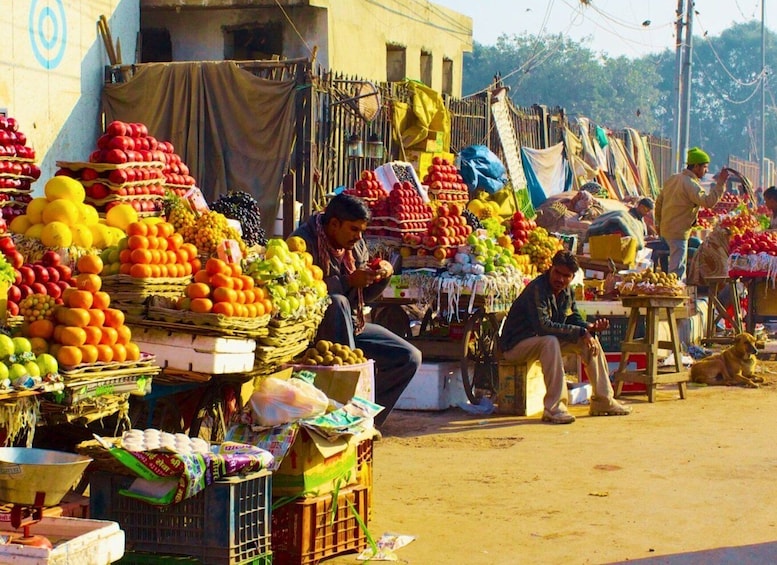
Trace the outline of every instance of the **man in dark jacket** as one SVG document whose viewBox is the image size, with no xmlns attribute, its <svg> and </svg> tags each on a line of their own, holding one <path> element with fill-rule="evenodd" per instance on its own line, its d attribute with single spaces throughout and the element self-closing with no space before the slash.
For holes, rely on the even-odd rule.
<svg viewBox="0 0 777 565">
<path fill-rule="evenodd" d="M 315 264 L 322 269 L 332 302 L 326 312 L 318 330 L 317 340 L 324 339 L 354 348 L 361 348 L 367 358 L 375 361 L 376 372 L 375 379 L 376 402 L 385 408 L 374 420 L 378 427 L 383 423 L 422 362 L 421 351 L 384 327 L 364 321 L 363 306 L 380 296 L 393 272 L 393 267 L 388 261 L 370 262 L 368 248 L 362 237 L 370 218 L 370 211 L 362 199 L 341 193 L 329 202 L 324 212 L 313 215 L 292 234 L 304 239 Z"/>
<path fill-rule="evenodd" d="M 505 359 L 529 363 L 538 360 L 542 368 L 546 389 L 542 420 L 555 424 L 569 424 L 576 420 L 567 410 L 567 390 L 562 354 L 567 353 L 577 353 L 581 355 L 593 389 L 589 412 L 593 416 L 616 415 L 628 415 L 631 410 L 614 400 L 607 361 L 595 332 L 607 329 L 610 325 L 608 319 L 599 319 L 589 324 L 577 309 L 573 293 L 569 286 L 579 267 L 576 257 L 568 251 L 559 251 L 553 258 L 551 268 L 528 284 L 512 305 L 502 331 L 500 343 Z"/>
</svg>

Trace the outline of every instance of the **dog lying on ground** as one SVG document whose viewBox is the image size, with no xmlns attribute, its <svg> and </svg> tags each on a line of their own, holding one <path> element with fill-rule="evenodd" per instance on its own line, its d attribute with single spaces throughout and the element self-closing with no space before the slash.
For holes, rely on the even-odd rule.
<svg viewBox="0 0 777 565">
<path fill-rule="evenodd" d="M 721 352 L 697 361 L 690 367 L 690 378 L 691 382 L 709 385 L 719 385 L 724 386 L 743 385 L 749 388 L 759 388 L 758 383 L 763 382 L 763 378 L 755 376 L 756 358 L 757 349 L 755 336 L 745 332 L 736 336 L 732 345 Z"/>
</svg>

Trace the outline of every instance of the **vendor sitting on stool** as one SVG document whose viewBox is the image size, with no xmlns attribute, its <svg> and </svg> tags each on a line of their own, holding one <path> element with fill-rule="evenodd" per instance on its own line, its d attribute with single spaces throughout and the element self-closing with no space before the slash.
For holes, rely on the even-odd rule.
<svg viewBox="0 0 777 565">
<path fill-rule="evenodd" d="M 322 269 L 332 302 L 328 308 L 318 329 L 317 340 L 327 340 L 348 346 L 352 349 L 361 348 L 366 358 L 374 360 L 376 369 L 375 382 L 376 402 L 385 408 L 375 419 L 375 425 L 379 426 L 385 421 L 395 404 L 421 364 L 422 354 L 417 348 L 382 326 L 364 322 L 363 306 L 381 295 L 393 271 L 392 264 L 384 260 L 371 269 L 367 244 L 362 238 L 370 217 L 369 209 L 362 199 L 341 193 L 329 202 L 324 212 L 314 214 L 292 234 L 304 239 L 315 264 Z"/>
<path fill-rule="evenodd" d="M 591 416 L 628 415 L 632 410 L 622 405 L 613 398 L 614 392 L 609 379 L 609 367 L 604 353 L 595 332 L 607 329 L 610 322 L 605 318 L 598 319 L 593 323 L 587 323 L 577 308 L 573 291 L 568 287 L 579 268 L 576 256 L 568 251 L 558 251 L 553 258 L 551 268 L 529 283 L 513 303 L 504 324 L 500 340 L 504 359 L 529 363 L 539 359 L 543 372 L 546 390 L 542 420 L 554 424 L 571 424 L 576 418 L 566 410 L 568 395 L 562 356 L 567 353 L 579 353 L 582 358 L 593 389 L 589 412 Z"/>
</svg>

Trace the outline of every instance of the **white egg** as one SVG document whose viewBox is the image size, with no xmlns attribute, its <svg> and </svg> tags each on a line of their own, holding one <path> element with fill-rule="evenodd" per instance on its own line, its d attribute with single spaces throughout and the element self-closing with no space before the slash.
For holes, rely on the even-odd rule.
<svg viewBox="0 0 777 565">
<path fill-rule="evenodd" d="M 183 440 L 187 441 L 187 442 L 191 440 L 191 439 L 188 435 L 179 432 L 175 434 L 175 437 L 176 441 Z"/>
</svg>

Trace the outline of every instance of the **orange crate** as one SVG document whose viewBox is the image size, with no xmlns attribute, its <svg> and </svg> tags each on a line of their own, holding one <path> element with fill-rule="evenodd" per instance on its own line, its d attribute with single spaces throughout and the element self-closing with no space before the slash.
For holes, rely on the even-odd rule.
<svg viewBox="0 0 777 565">
<path fill-rule="evenodd" d="M 323 559 L 343 553 L 364 550 L 367 545 L 366 534 L 361 528 L 351 508 L 351 504 L 366 525 L 368 520 L 368 488 L 360 484 L 340 490 L 336 502 L 336 510 L 333 511 L 333 493 L 313 498 L 303 498 L 273 509 L 271 527 L 273 561 L 287 565 L 313 565 Z"/>
</svg>

